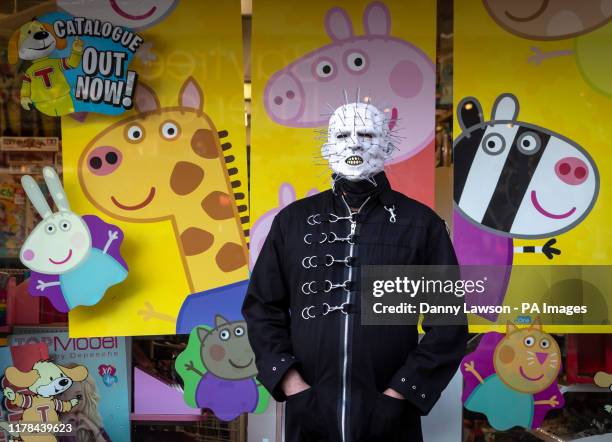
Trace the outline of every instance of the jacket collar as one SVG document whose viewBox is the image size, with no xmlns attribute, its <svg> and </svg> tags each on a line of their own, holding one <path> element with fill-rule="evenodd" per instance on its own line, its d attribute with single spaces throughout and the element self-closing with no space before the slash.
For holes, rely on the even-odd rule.
<svg viewBox="0 0 612 442">
<path fill-rule="evenodd" d="M 334 194 L 339 198 L 343 196 L 347 202 L 352 207 L 359 207 L 368 197 L 379 199 L 385 205 L 393 204 L 391 188 L 388 180 L 384 171 L 383 171 L 366 180 L 354 181 L 350 181 L 336 175 L 332 175 L 333 182 L 332 189 Z"/>
</svg>

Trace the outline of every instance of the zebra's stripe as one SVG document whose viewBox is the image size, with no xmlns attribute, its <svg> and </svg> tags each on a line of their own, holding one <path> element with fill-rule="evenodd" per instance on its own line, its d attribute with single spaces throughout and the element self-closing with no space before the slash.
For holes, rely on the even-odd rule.
<svg viewBox="0 0 612 442">
<path fill-rule="evenodd" d="M 483 225 L 505 232 L 509 232 L 516 216 L 521 203 L 530 184 L 536 169 L 550 138 L 549 134 L 526 127 L 519 127 L 503 167 L 497 184 L 482 221 Z M 528 155 L 520 151 L 517 146 L 517 140 L 521 134 L 528 131 L 537 133 L 541 140 L 541 147 L 535 154 Z"/>
<path fill-rule="evenodd" d="M 468 174 L 470 170 L 481 143 L 485 130 L 484 128 L 478 128 L 469 134 L 469 136 L 463 136 L 454 147 L 453 162 L 454 160 L 454 200 L 458 205 L 467 180 Z"/>
</svg>

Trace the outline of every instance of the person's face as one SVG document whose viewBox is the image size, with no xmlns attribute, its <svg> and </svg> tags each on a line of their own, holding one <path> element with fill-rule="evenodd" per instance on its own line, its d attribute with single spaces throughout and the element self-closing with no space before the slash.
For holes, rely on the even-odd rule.
<svg viewBox="0 0 612 442">
<path fill-rule="evenodd" d="M 353 181 L 357 181 L 371 177 L 384 169 L 384 162 L 390 153 L 392 146 L 388 138 L 389 134 L 388 121 L 385 114 L 369 103 L 352 103 L 339 107 L 332 115 L 329 122 L 327 143 L 322 147 L 322 154 L 327 160 L 331 169 L 340 176 Z"/>
</svg>

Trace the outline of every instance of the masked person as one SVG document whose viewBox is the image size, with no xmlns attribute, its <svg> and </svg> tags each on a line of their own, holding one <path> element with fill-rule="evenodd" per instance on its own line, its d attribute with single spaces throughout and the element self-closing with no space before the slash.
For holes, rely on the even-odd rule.
<svg viewBox="0 0 612 442">
<path fill-rule="evenodd" d="M 393 146 L 388 116 L 369 103 L 351 103 L 338 108 L 330 118 L 327 143 L 321 149 L 333 172 L 333 189 L 292 203 L 277 214 L 253 270 L 242 311 L 247 322 L 249 338 L 256 357 L 259 379 L 277 401 L 286 401 L 285 440 L 289 442 L 316 441 L 422 441 L 420 417 L 430 411 L 456 371 L 464 354 L 467 338 L 467 326 L 461 325 L 422 326 L 426 333 L 419 343 L 417 325 L 361 325 L 359 313 L 360 299 L 360 267 L 366 265 L 455 265 L 456 258 L 444 221 L 426 206 L 392 190 L 383 170 Z"/>
</svg>

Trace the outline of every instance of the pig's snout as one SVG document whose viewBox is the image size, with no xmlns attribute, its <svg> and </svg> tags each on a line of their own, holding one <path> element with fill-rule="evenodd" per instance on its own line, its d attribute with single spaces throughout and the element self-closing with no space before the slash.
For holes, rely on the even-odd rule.
<svg viewBox="0 0 612 442">
<path fill-rule="evenodd" d="M 115 148 L 110 146 L 103 146 L 96 148 L 88 155 L 87 164 L 90 172 L 95 175 L 102 176 L 107 175 L 115 171 L 121 163 L 122 157 L 121 152 Z"/>
<path fill-rule="evenodd" d="M 266 99 L 268 111 L 275 119 L 282 121 L 288 121 L 293 120 L 299 117 L 303 111 L 304 98 L 304 94 L 301 86 L 297 79 L 290 73 L 283 73 L 271 80 L 266 95 Z"/>
<path fill-rule="evenodd" d="M 588 166 L 584 161 L 576 157 L 565 157 L 558 161 L 555 166 L 555 171 L 558 177 L 565 183 L 571 185 L 579 185 L 586 181 L 588 174 Z"/>
</svg>

